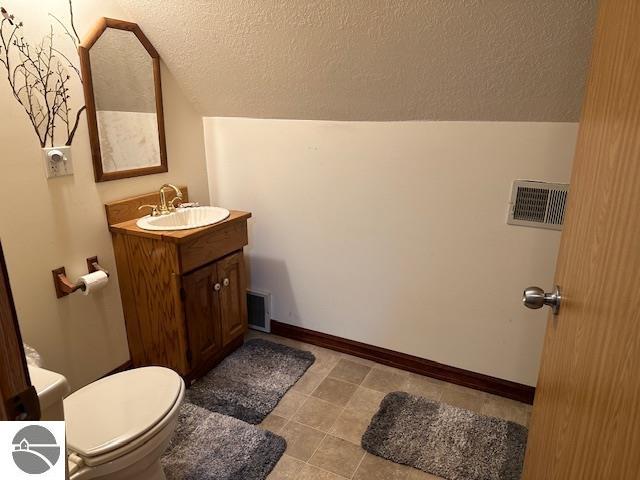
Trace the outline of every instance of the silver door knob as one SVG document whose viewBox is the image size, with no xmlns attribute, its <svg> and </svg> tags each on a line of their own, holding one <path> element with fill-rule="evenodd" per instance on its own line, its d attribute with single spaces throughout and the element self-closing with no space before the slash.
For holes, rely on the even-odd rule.
<svg viewBox="0 0 640 480">
<path fill-rule="evenodd" d="M 551 307 L 554 315 L 558 314 L 560 307 L 562 298 L 560 290 L 558 286 L 554 286 L 554 290 L 549 293 L 544 292 L 544 290 L 535 286 L 525 288 L 522 299 L 523 303 L 527 308 L 534 309 L 538 309 L 546 305 Z"/>
<path fill-rule="evenodd" d="M 226 277 L 223 281 L 223 286 L 227 287 L 228 285 L 229 287 L 230 282 L 231 281 L 227 278 Z"/>
<path fill-rule="evenodd" d="M 216 283 L 213 288 L 214 288 L 215 291 L 219 291 L 221 289 L 221 285 L 220 283 Z"/>
</svg>

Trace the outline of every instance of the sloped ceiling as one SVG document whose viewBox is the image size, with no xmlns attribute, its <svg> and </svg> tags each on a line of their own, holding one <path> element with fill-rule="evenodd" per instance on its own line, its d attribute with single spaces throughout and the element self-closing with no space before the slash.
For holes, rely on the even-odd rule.
<svg viewBox="0 0 640 480">
<path fill-rule="evenodd" d="M 576 121 L 579 115 L 589 58 L 597 0 L 162 0 L 118 0 L 132 21 L 137 22 L 155 46 L 188 97 L 204 116 L 350 120 L 409 120 Z"/>
</svg>

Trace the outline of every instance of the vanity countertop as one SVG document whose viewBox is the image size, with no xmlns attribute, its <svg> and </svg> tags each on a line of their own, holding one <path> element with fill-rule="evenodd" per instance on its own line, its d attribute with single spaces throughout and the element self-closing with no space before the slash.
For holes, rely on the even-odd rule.
<svg viewBox="0 0 640 480">
<path fill-rule="evenodd" d="M 110 225 L 110 232 L 149 238 L 177 243 L 181 243 L 192 240 L 194 238 L 221 230 L 235 223 L 244 222 L 253 215 L 249 212 L 230 210 L 230 216 L 226 219 L 215 224 L 203 227 L 184 230 L 168 231 L 153 231 L 141 229 L 136 223 L 138 219 L 134 219 L 119 223 Z"/>
</svg>

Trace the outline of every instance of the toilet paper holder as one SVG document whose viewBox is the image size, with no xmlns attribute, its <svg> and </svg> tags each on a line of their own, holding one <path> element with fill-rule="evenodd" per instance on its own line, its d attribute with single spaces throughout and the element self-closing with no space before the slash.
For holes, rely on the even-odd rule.
<svg viewBox="0 0 640 480">
<path fill-rule="evenodd" d="M 84 289 L 84 285 L 78 282 L 71 282 L 69 278 L 66 275 L 65 266 L 52 270 L 53 279 L 57 298 L 61 298 L 77 291 Z M 88 273 L 92 273 L 98 271 L 102 271 L 109 277 L 109 272 L 99 265 L 97 256 L 86 258 Z"/>
</svg>

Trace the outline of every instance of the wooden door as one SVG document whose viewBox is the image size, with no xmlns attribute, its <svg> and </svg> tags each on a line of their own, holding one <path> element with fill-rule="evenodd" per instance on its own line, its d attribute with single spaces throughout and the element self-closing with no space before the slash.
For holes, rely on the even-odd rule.
<svg viewBox="0 0 640 480">
<path fill-rule="evenodd" d="M 0 409 L 0 420 L 37 420 L 41 417 L 37 393 L 31 384 L 26 362 L 23 345 L 21 337 L 8 276 L 1 245 L 0 246 L 0 392 L 1 396 Z"/>
<path fill-rule="evenodd" d="M 217 355 L 222 347 L 220 304 L 218 292 L 215 287 L 218 283 L 216 264 L 200 268 L 194 272 L 183 277 L 183 282 L 186 322 L 187 326 L 190 356 L 190 365 L 192 369 L 206 362 Z"/>
<path fill-rule="evenodd" d="M 223 343 L 225 346 L 240 335 L 244 334 L 247 329 L 246 281 L 246 274 L 243 253 L 241 251 L 224 258 L 217 262 L 218 279 L 222 284 L 222 288 L 220 292 L 220 296 L 222 315 L 222 331 Z"/>
<path fill-rule="evenodd" d="M 523 478 L 527 480 L 637 480 L 640 476 L 640 2 L 636 0 L 601 0 L 591 67 L 574 162 L 567 213 L 556 270 L 556 283 L 561 287 L 564 299 L 558 316 L 549 316 L 542 362 L 533 411 Z"/>
</svg>

